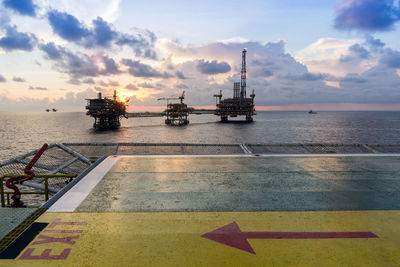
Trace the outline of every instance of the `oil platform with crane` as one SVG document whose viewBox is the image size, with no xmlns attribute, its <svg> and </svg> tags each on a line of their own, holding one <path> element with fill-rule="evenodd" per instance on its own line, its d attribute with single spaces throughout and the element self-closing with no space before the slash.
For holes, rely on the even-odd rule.
<svg viewBox="0 0 400 267">
<path fill-rule="evenodd" d="M 143 112 L 127 113 L 126 109 L 129 99 L 125 100 L 118 98 L 115 90 L 112 98 L 102 97 L 100 92 L 98 98 L 92 99 L 88 99 L 87 114 L 95 119 L 93 127 L 100 130 L 107 129 L 117 129 L 120 125 L 120 119 L 123 117 L 127 118 L 144 117 L 162 117 L 166 115 L 165 124 L 173 126 L 181 126 L 189 124 L 188 118 L 189 114 L 212 114 L 220 116 L 222 122 L 227 122 L 229 117 L 245 116 L 245 121 L 252 122 L 255 114 L 255 108 L 254 101 L 255 95 L 253 90 L 249 98 L 246 97 L 246 57 L 247 49 L 245 48 L 242 52 L 241 81 L 233 83 L 233 98 L 222 99 L 222 92 L 215 95 L 216 99 L 216 109 L 197 109 L 192 107 L 188 107 L 183 101 L 185 97 L 185 90 L 180 97 L 171 98 L 164 97 L 157 100 L 167 100 L 167 108 L 162 112 Z M 176 103 L 170 103 L 171 100 L 180 100 Z"/>
<path fill-rule="evenodd" d="M 117 94 L 115 89 L 114 94 L 112 98 L 102 97 L 101 91 L 98 94 L 98 98 L 90 99 L 86 99 L 88 102 L 86 108 L 88 110 L 86 114 L 94 118 L 95 120 L 93 127 L 98 130 L 115 129 L 119 128 L 120 124 L 120 119 L 123 117 L 128 118 L 126 111 L 126 107 L 130 99 L 123 101 L 121 99 L 117 99 Z"/>
<path fill-rule="evenodd" d="M 253 115 L 255 115 L 255 108 L 254 101 L 255 95 L 253 90 L 249 98 L 246 97 L 246 56 L 247 50 L 245 47 L 242 52 L 241 80 L 241 82 L 235 82 L 233 85 L 233 98 L 222 99 L 222 92 L 213 96 L 216 97 L 216 106 L 215 115 L 221 116 L 221 121 L 224 122 L 228 121 L 228 117 L 246 116 L 246 122 L 253 122 Z"/>
<path fill-rule="evenodd" d="M 160 98 L 156 100 L 166 100 L 167 102 L 167 108 L 164 112 L 164 113 L 166 117 L 165 124 L 173 126 L 180 126 L 185 125 L 189 123 L 188 117 L 189 113 L 189 109 L 185 103 L 183 103 L 185 91 L 183 91 L 182 95 L 177 98 Z M 180 100 L 180 102 L 176 103 L 169 103 L 170 100 Z"/>
</svg>

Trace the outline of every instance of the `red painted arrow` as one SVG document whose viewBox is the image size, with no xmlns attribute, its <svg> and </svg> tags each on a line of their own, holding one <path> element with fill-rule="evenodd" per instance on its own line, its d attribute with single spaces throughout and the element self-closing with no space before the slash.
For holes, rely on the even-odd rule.
<svg viewBox="0 0 400 267">
<path fill-rule="evenodd" d="M 378 238 L 378 236 L 371 232 L 242 232 L 236 222 L 231 223 L 208 233 L 202 235 L 201 237 L 217 242 L 239 249 L 246 251 L 253 254 L 256 254 L 247 240 L 248 239 L 318 239 L 341 238 Z"/>
</svg>

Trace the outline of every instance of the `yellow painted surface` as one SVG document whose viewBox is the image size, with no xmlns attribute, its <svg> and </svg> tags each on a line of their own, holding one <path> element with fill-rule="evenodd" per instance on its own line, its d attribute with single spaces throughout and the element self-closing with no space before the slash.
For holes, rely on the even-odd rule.
<svg viewBox="0 0 400 267">
<path fill-rule="evenodd" d="M 72 248 L 66 260 L 0 260 L 0 266 L 400 266 L 400 211 L 325 211 L 323 212 L 171 212 L 149 213 L 45 213 L 37 221 L 51 223 L 56 217 L 64 221 L 87 222 L 87 225 L 79 225 L 57 226 L 51 229 L 83 230 L 82 233 L 40 233 L 51 237 L 81 236 L 71 245 L 57 242 L 33 245 L 35 241 L 42 240 L 37 237 L 25 250 L 35 248 L 31 255 L 39 255 L 46 249 L 52 249 L 51 254 L 60 254 L 65 248 Z M 244 232 L 372 232 L 380 238 L 363 239 L 248 239 L 256 255 L 203 238 L 201 235 L 235 221 Z"/>
</svg>

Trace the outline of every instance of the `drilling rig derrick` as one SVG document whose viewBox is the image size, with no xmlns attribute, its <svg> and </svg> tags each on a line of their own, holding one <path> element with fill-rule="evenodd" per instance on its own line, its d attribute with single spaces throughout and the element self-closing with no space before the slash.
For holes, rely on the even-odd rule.
<svg viewBox="0 0 400 267">
<path fill-rule="evenodd" d="M 217 108 L 215 114 L 221 117 L 221 121 L 224 122 L 228 121 L 228 117 L 246 116 L 246 122 L 253 122 L 253 115 L 255 115 L 255 108 L 254 101 L 255 95 L 253 90 L 249 98 L 246 97 L 246 78 L 247 74 L 246 67 L 246 56 L 247 50 L 245 47 L 242 52 L 241 80 L 240 82 L 234 82 L 233 87 L 233 98 L 222 99 L 222 92 L 213 96 L 216 97 L 216 106 Z"/>
</svg>

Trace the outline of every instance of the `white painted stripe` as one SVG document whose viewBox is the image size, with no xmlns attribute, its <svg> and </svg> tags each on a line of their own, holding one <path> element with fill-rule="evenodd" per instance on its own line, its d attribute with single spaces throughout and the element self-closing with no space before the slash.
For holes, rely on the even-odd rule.
<svg viewBox="0 0 400 267">
<path fill-rule="evenodd" d="M 382 154 L 342 154 L 329 153 L 325 154 L 257 154 L 257 156 L 266 157 L 400 157 L 400 154 L 388 154 L 390 153 Z"/>
<path fill-rule="evenodd" d="M 251 154 L 250 150 L 248 148 L 245 144 L 240 144 L 240 148 L 244 151 L 245 154 Z"/>
<path fill-rule="evenodd" d="M 366 154 L 328 154 L 330 153 L 324 154 L 258 154 L 235 154 L 203 155 L 123 155 L 113 156 L 111 157 L 130 158 L 179 158 L 177 157 L 183 158 L 187 157 L 192 158 L 202 158 L 235 157 L 400 157 L 400 154 L 390 153 L 386 153 L 372 154 L 374 153 Z"/>
<path fill-rule="evenodd" d="M 118 160 L 118 156 L 117 158 L 112 156 L 107 158 L 96 167 L 84 177 L 49 208 L 46 212 L 73 212 L 84 200 L 95 186 L 102 180 L 105 175 L 112 167 Z"/>
</svg>

